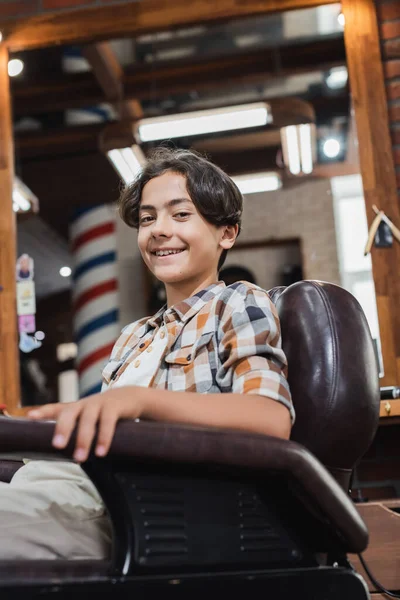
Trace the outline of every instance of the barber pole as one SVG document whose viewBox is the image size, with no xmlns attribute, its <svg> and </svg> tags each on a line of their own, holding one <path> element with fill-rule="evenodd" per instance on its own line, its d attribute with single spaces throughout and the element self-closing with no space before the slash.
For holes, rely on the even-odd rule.
<svg viewBox="0 0 400 600">
<path fill-rule="evenodd" d="M 79 378 L 79 396 L 84 397 L 99 392 L 102 384 L 101 372 L 108 358 L 119 333 L 119 323 L 116 236 L 116 224 L 115 207 L 111 205 L 101 205 L 80 210 L 70 227 L 70 233 L 74 263 L 73 282 L 73 314 L 75 339 L 78 347 L 77 358 L 77 367 Z"/>
</svg>

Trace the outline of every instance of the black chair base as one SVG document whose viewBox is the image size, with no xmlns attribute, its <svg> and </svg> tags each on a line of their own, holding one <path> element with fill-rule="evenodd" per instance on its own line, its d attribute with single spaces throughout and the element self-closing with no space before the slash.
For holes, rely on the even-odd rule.
<svg viewBox="0 0 400 600">
<path fill-rule="evenodd" d="M 102 562 L 88 561 L 86 567 L 82 561 L 74 567 L 74 561 L 70 561 L 70 578 L 64 565 L 62 571 L 62 580 L 53 566 L 47 561 L 26 563 L 26 572 L 23 562 L 2 563 L 0 573 L 2 600 L 14 600 L 18 598 L 30 599 L 55 597 L 59 600 L 87 600 L 87 598 L 108 599 L 116 597 L 120 600 L 144 600 L 150 598 L 163 598 L 163 600 L 190 600 L 218 599 L 228 597 L 246 597 L 270 599 L 290 598 L 304 600 L 368 600 L 369 592 L 363 579 L 352 570 L 340 567 L 325 567 L 246 572 L 185 575 L 119 577 L 111 578 L 105 574 L 101 576 Z"/>
</svg>

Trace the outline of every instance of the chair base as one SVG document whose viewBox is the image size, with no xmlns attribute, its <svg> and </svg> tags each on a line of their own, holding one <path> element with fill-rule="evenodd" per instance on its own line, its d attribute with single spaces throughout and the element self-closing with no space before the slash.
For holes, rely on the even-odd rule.
<svg viewBox="0 0 400 600">
<path fill-rule="evenodd" d="M 161 597 L 165 600 L 201 600 L 234 596 L 287 600 L 299 599 L 320 600 L 368 600 L 369 592 L 363 579 L 353 570 L 346 568 L 325 567 L 227 573 L 214 573 L 154 576 L 114 577 L 101 574 L 100 561 L 97 568 L 95 561 L 87 561 L 86 569 L 81 561 L 74 572 L 73 560 L 69 564 L 69 574 L 63 573 L 59 562 L 56 575 L 48 561 L 36 562 L 34 575 L 31 563 L 26 563 L 28 576 L 24 576 L 24 562 L 10 564 L 11 569 L 7 569 L 7 563 L 0 563 L 0 593 L 2 600 L 13 600 L 20 597 L 29 600 L 43 597 L 61 600 L 88 600 L 86 598 L 126 600 L 143 600 L 147 598 Z M 5 578 L 3 573 L 9 573 Z"/>
</svg>

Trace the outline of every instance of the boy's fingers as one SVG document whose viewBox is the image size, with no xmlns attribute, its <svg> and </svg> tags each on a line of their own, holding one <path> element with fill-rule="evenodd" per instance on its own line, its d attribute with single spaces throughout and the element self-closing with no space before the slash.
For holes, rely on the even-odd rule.
<svg viewBox="0 0 400 600">
<path fill-rule="evenodd" d="M 119 417 L 112 405 L 107 406 L 107 403 L 103 408 L 100 417 L 99 428 L 95 452 L 96 456 L 104 456 L 108 453 L 114 434 L 117 421 Z"/>
<path fill-rule="evenodd" d="M 87 459 L 91 446 L 93 440 L 95 435 L 96 427 L 99 417 L 101 406 L 100 402 L 91 402 L 86 405 L 79 418 L 79 422 L 76 445 L 74 456 L 75 460 L 82 462 Z"/>
<path fill-rule="evenodd" d="M 77 420 L 82 409 L 82 403 L 78 401 L 73 403 L 63 405 L 63 408 L 60 412 L 58 417 L 52 442 L 54 447 L 63 448 L 67 445 Z"/>
<path fill-rule="evenodd" d="M 48 420 L 56 419 L 65 405 L 57 403 L 55 404 L 48 404 L 34 409 L 29 411 L 26 416 L 31 419 L 50 419 Z"/>
</svg>

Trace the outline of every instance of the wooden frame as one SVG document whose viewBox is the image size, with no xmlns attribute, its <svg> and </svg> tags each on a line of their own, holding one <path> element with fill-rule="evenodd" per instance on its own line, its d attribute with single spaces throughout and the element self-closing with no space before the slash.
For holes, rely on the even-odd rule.
<svg viewBox="0 0 400 600">
<path fill-rule="evenodd" d="M 0 80 L 7 82 L 7 70 L 6 49 L 14 51 L 67 43 L 92 43 L 99 40 L 136 35 L 192 25 L 217 23 L 226 20 L 331 4 L 334 0 L 221 0 L 194 0 L 190 4 L 185 0 L 176 0 L 172 3 L 164 0 L 146 0 L 146 1 L 41 15 L 6 23 L 2 28 L 3 40 L 0 64 Z M 390 214 L 395 223 L 400 221 L 396 189 L 396 181 L 388 123 L 388 117 L 376 11 L 374 0 L 342 0 L 342 8 L 345 19 L 345 44 L 359 140 L 360 168 L 364 186 L 368 220 L 371 221 L 371 209 L 373 202 Z M 398 274 L 400 246 L 394 245 L 392 249 L 384 251 L 374 249 L 372 255 L 374 279 L 377 293 L 382 345 L 386 375 L 384 384 L 400 385 L 400 281 Z M 0 165 L 0 182 L 4 182 L 2 198 L 2 212 L 11 210 L 11 184 L 14 169 L 10 157 L 12 138 L 9 98 L 2 91 L 2 142 L 7 150 L 2 152 L 3 158 L 8 152 L 8 159 Z M 10 396 L 18 393 L 18 369 L 4 350 L 0 354 L 0 369 L 3 383 L 0 387 L 0 404 L 6 400 L 13 407 L 16 400 Z M 11 323 L 15 314 L 15 295 L 8 289 L 0 304 L 0 345 L 3 349 L 6 342 L 16 343 L 18 333 Z M 12 221 L 9 217 L 1 231 L 3 253 L 2 270 L 7 274 L 4 281 L 10 286 L 9 274 L 13 271 L 15 262 L 15 240 Z M 11 348 L 12 356 L 17 353 Z"/>
<path fill-rule="evenodd" d="M 85 43 L 118 38 L 135 36 L 174 28 L 216 23 L 232 19 L 313 7 L 334 3 L 338 0 L 217 0 L 194 0 L 190 3 L 185 0 L 176 0 L 169 2 L 162 0 L 147 0 L 139 2 L 131 2 L 124 4 L 95 7 L 66 12 L 48 13 L 7 23 L 2 28 L 3 39 L 11 52 L 62 44 Z"/>
<path fill-rule="evenodd" d="M 342 0 L 342 8 L 345 18 L 345 42 L 352 97 L 358 134 L 360 167 L 363 182 L 365 202 L 368 222 L 370 226 L 375 216 L 372 209 L 373 203 L 390 215 L 394 223 L 400 223 L 400 212 L 397 197 L 396 177 L 389 128 L 389 119 L 375 3 L 371 0 Z M 382 385 L 399 385 L 400 377 L 400 282 L 399 274 L 400 256 L 400 245 L 394 241 L 393 247 L 387 252 L 374 248 L 372 252 L 373 273 L 376 293 L 385 376 L 381 381 Z"/>
</svg>

